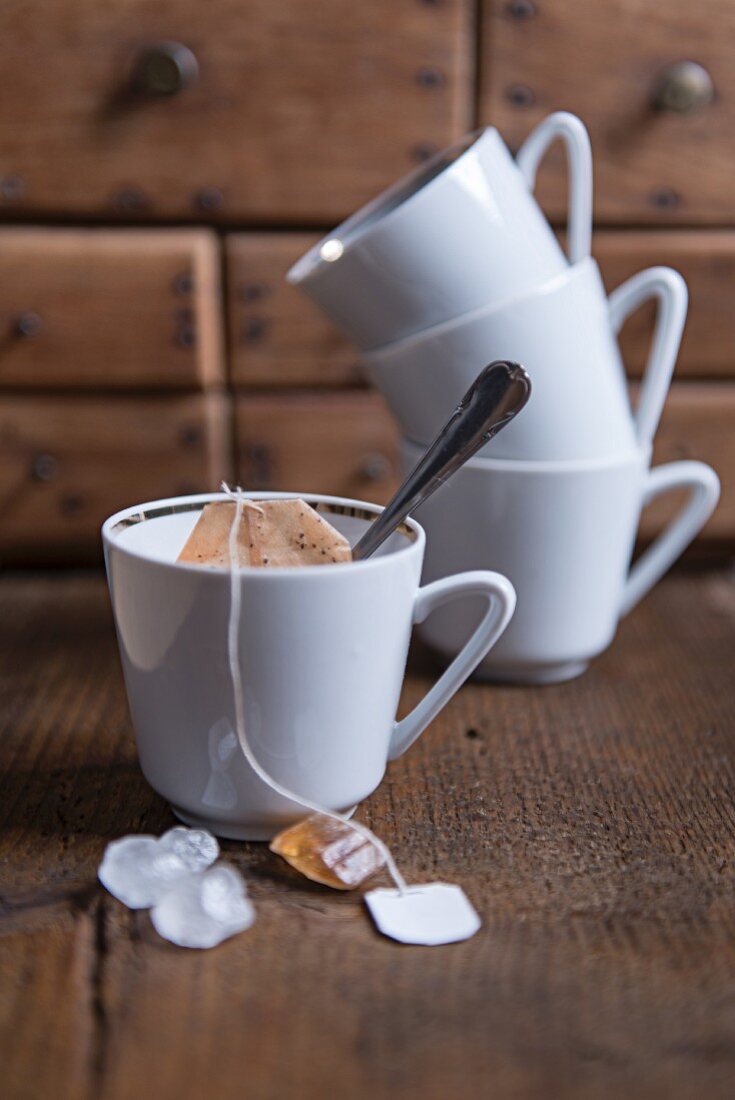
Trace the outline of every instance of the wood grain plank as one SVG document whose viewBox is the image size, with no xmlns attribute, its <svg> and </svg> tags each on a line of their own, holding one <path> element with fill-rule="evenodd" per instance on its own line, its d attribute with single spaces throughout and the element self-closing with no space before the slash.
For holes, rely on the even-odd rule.
<svg viewBox="0 0 735 1100">
<path fill-rule="evenodd" d="M 397 485 L 396 428 L 381 398 L 376 393 L 336 393 L 323 394 L 259 395 L 242 396 L 236 400 L 239 476 L 242 484 L 250 488 L 328 493 L 384 503 Z"/>
<path fill-rule="evenodd" d="M 723 230 L 670 231 L 602 230 L 594 234 L 593 252 L 599 262 L 607 290 L 611 291 L 640 270 L 660 264 L 673 267 L 683 275 L 689 287 L 689 312 L 676 369 L 676 378 L 718 378 L 735 376 L 735 312 L 732 307 L 733 286 L 735 282 L 735 232 Z M 626 324 L 621 335 L 621 347 L 628 374 L 632 377 L 640 377 L 645 366 L 650 346 L 654 309 L 653 305 L 640 309 Z"/>
<path fill-rule="evenodd" d="M 100 993 L 105 951 L 105 908 L 109 901 L 96 883 L 96 869 L 106 841 L 146 825 L 160 832 L 168 821 L 168 812 L 146 785 L 137 767 L 103 578 L 97 574 L 17 579 L 5 573 L 0 584 L 0 963 L 0 1038 L 3 1096 L 11 1100 L 98 1098 L 104 1059 L 105 1017 Z"/>
<path fill-rule="evenodd" d="M 654 446 L 654 464 L 685 459 L 698 459 L 708 463 L 716 470 L 721 482 L 721 497 L 717 508 L 698 540 L 700 547 L 707 544 L 727 550 L 735 546 L 735 383 L 677 383 L 671 388 Z M 672 494 L 653 503 L 642 516 L 641 537 L 649 539 L 662 528 L 684 501 L 683 495 Z"/>
<path fill-rule="evenodd" d="M 237 388 L 293 386 L 298 387 L 349 386 L 361 383 L 357 351 L 308 299 L 304 293 L 286 283 L 285 276 L 290 266 L 319 239 L 318 235 L 298 233 L 244 233 L 227 235 L 226 246 L 228 295 L 227 300 L 231 379 Z"/>
<path fill-rule="evenodd" d="M 95 965 L 94 924 L 90 917 L 78 917 L 65 913 L 30 929 L 7 931 L 0 926 L 0 1033 L 7 1037 L 3 1045 L 3 1095 L 10 1100 L 35 1100 L 39 1097 L 57 1097 L 61 1100 L 75 1100 L 93 1094 L 95 1027 L 91 976 Z"/>
<path fill-rule="evenodd" d="M 105 1024 L 95 1039 L 95 1096 L 120 1100 L 136 1095 L 313 1100 L 339 1090 L 360 1100 L 427 1100 L 494 1095 L 530 1100 L 636 1097 L 685 1100 L 702 1092 L 717 1100 L 731 1096 L 735 1021 L 735 814 L 735 681 L 732 676 L 735 588 L 728 573 L 671 576 L 623 623 L 612 647 L 577 682 L 527 689 L 468 684 L 405 757 L 395 762 L 359 814 L 389 842 L 410 882 L 439 877 L 462 883 L 483 917 L 483 930 L 470 942 L 434 951 L 399 947 L 375 935 L 359 900 L 307 883 L 256 844 L 225 843 L 225 854 L 246 873 L 259 916 L 253 930 L 210 952 L 182 952 L 156 939 L 145 913 L 131 914 L 107 898 L 96 974 L 98 1009 Z M 171 820 L 163 802 L 148 789 L 134 762 L 103 579 L 94 576 L 12 578 L 0 578 L 0 720 L 0 788 L 0 854 L 14 884 L 41 899 L 50 885 L 103 898 L 93 873 L 106 839 L 129 830 L 160 832 Z M 34 1037 L 49 1029 L 85 1028 L 85 1006 L 65 1000 L 69 1021 L 56 1017 L 57 998 L 39 995 L 41 964 L 29 949 L 38 977 L 14 988 L 13 1012 L 24 1023 L 21 1040 L 4 1028 L 0 1043 L 4 1059 L 15 1043 L 29 1090 L 16 1095 L 72 1095 L 73 1059 L 53 1035 L 42 1055 Z M 435 673 L 427 656 L 417 650 L 403 696 L 403 711 L 418 701 Z M 61 996 L 76 965 L 56 959 L 48 975 Z M 57 694 L 64 681 L 83 698 L 78 713 Z M 55 1090 L 40 1091 L 55 1073 Z"/>
<path fill-rule="evenodd" d="M 322 394 L 241 395 L 237 402 L 239 477 L 243 484 L 254 489 L 300 489 L 384 501 L 396 484 L 395 446 L 396 429 L 380 397 L 369 393 L 326 393 Z M 726 551 L 735 543 L 735 383 L 696 383 L 680 382 L 672 387 L 656 440 L 654 462 L 663 462 L 695 457 L 713 465 L 722 482 L 722 501 L 697 543 Z M 644 515 L 640 534 L 647 540 L 657 533 L 682 502 L 675 494 L 653 505 Z"/>
<path fill-rule="evenodd" d="M 353 386 L 362 382 L 357 351 L 301 292 L 284 282 L 289 266 L 319 238 L 311 233 L 233 233 L 226 238 L 228 281 L 228 316 L 232 380 L 237 388 Z M 676 371 L 677 378 L 725 378 L 735 376 L 735 323 L 731 302 L 735 265 L 735 232 L 724 230 L 647 230 L 622 229 L 596 231 L 592 251 L 600 265 L 608 292 L 647 266 L 669 265 L 682 273 L 690 289 L 689 313 Z M 649 352 L 654 314 L 653 304 L 636 312 L 623 328 L 621 344 L 628 374 L 635 379 L 641 376 Z"/>
<path fill-rule="evenodd" d="M 7 228 L 0 230 L 0 390 L 149 388 L 188 389 L 221 385 L 225 378 L 217 237 L 205 230 L 161 231 Z"/>
<path fill-rule="evenodd" d="M 34 6 L 11 5 L 0 12 L 0 56 L 8 90 L 0 110 L 0 176 L 6 180 L 0 204 L 15 215 L 45 212 L 127 219 L 258 219 L 328 223 L 354 210 L 432 151 L 459 136 L 470 125 L 471 11 L 469 0 L 442 0 L 441 4 L 379 0 L 361 6 L 338 0 L 306 4 L 298 0 L 211 0 L 207 5 L 188 0 L 162 6 L 157 0 L 66 0 L 46 7 L 42 19 Z M 173 39 L 193 52 L 198 62 L 198 78 L 178 95 L 152 97 L 132 88 L 131 77 L 145 48 Z"/>
<path fill-rule="evenodd" d="M 115 510 L 140 501 L 216 488 L 229 473 L 229 404 L 223 395 L 200 396 L 105 399 L 101 397 L 0 397 L 0 492 L 3 505 L 3 521 L 0 533 L 0 556 L 5 563 L 41 561 L 66 562 L 100 560 L 99 526 Z"/>
<path fill-rule="evenodd" d="M 704 0 L 695 7 L 683 0 L 671 0 L 663 6 L 640 0 L 609 0 L 581 5 L 574 0 L 546 0 L 537 4 L 509 4 L 501 0 L 482 0 L 481 121 L 497 126 L 515 148 L 535 125 L 552 110 L 564 109 L 579 114 L 590 128 L 595 158 L 595 217 L 608 223 L 734 225 L 735 207 L 729 169 L 735 83 L 732 42 L 735 31 L 735 9 L 729 0 Z M 692 115 L 656 111 L 650 101 L 667 65 L 691 58 L 707 68 L 717 89 L 714 102 Z M 566 191 L 564 159 L 556 149 L 539 174 L 539 194 L 546 209 L 557 219 L 565 219 Z"/>
</svg>

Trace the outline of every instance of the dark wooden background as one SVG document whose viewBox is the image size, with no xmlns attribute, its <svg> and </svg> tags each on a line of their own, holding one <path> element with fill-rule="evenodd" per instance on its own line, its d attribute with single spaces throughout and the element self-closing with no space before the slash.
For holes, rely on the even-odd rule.
<svg viewBox="0 0 735 1100">
<path fill-rule="evenodd" d="M 735 542 L 735 313 L 731 307 L 735 263 L 735 191 L 730 178 L 735 119 L 735 8 L 729 0 L 656 4 L 649 0 L 375 0 L 363 5 L 337 0 L 127 0 L 58 0 L 53 4 L 7 4 L 0 11 L 0 335 L 0 561 L 12 564 L 99 559 L 98 523 L 115 508 L 152 496 L 210 488 L 227 475 L 253 488 L 314 489 L 383 500 L 395 483 L 395 431 L 379 397 L 365 390 L 354 352 L 282 276 L 313 240 L 397 177 L 470 128 L 492 122 L 515 147 L 541 118 L 558 107 L 577 111 L 590 126 L 595 156 L 595 249 L 609 288 L 650 263 L 672 263 L 691 285 L 691 312 L 678 371 L 658 441 L 658 458 L 697 456 L 711 462 L 722 475 L 724 496 L 698 547 L 728 553 Z M 686 114 L 654 106 L 676 63 L 689 59 L 705 67 L 715 98 Z M 140 76 L 145 57 L 165 63 L 174 43 L 197 69 L 195 78 L 168 96 Z M 557 225 L 563 220 L 565 176 L 561 155 L 551 154 L 540 175 L 539 195 Z M 645 311 L 629 323 L 623 341 L 631 379 L 641 374 L 652 320 Z M 645 521 L 645 538 L 661 525 L 660 508 Z"/>
</svg>

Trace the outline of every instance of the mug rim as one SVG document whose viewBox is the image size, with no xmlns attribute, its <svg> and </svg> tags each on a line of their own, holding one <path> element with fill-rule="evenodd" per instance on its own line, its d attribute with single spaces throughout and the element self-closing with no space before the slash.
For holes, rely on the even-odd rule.
<svg viewBox="0 0 735 1100">
<path fill-rule="evenodd" d="M 490 318 L 527 300 L 538 299 L 566 288 L 567 284 L 583 277 L 588 269 L 598 279 L 603 290 L 604 302 L 608 306 L 608 300 L 597 262 L 591 255 L 571 264 L 540 285 L 507 298 L 496 304 L 482 306 L 399 339 L 361 353 L 362 360 L 370 365 L 387 366 L 394 355 L 399 355 L 410 349 L 424 346 L 436 338 L 441 338 L 479 320 Z"/>
<path fill-rule="evenodd" d="M 525 473 L 532 476 L 570 474 L 638 465 L 650 465 L 653 448 L 652 442 L 619 453 L 595 458 L 544 460 L 528 460 L 488 457 L 476 455 L 466 461 L 460 469 L 468 468 L 477 470 L 519 473 Z M 402 436 L 398 442 L 402 451 L 417 451 L 421 456 L 429 446 Z"/>
<path fill-rule="evenodd" d="M 336 260 L 342 259 L 353 247 L 361 242 L 373 227 L 382 226 L 395 214 L 433 186 L 459 163 L 467 153 L 491 134 L 503 140 L 495 126 L 485 126 L 468 131 L 461 138 L 442 149 L 379 193 L 318 241 L 301 257 L 291 267 L 286 276 L 288 282 L 297 285 L 305 283 L 321 272 L 330 268 L 332 264 L 320 255 L 322 247 L 334 238 L 338 240 L 344 248 Z M 374 215 L 408 188 L 407 196 L 388 208 L 385 214 L 372 221 Z"/>
<path fill-rule="evenodd" d="M 230 568 L 226 566 L 203 566 L 192 563 L 162 560 L 125 545 L 115 538 L 114 529 L 121 525 L 127 526 L 177 512 L 202 510 L 197 506 L 220 501 L 232 501 L 225 492 L 209 492 L 164 498 L 126 507 L 108 517 L 101 526 L 102 545 L 152 566 L 173 568 L 203 577 L 226 578 L 230 576 Z M 244 576 L 263 578 L 306 576 L 333 576 L 336 570 L 338 575 L 371 569 L 385 568 L 392 559 L 413 553 L 423 554 L 427 536 L 421 523 L 408 516 L 396 529 L 406 537 L 406 545 L 397 548 L 389 553 L 360 560 L 313 566 L 281 566 L 267 569 L 257 566 L 241 565 L 238 572 Z M 384 510 L 383 506 L 353 498 L 339 497 L 327 494 L 279 491 L 244 491 L 243 496 L 250 500 L 300 499 L 307 503 L 333 505 L 346 512 L 369 512 L 377 517 Z"/>
</svg>

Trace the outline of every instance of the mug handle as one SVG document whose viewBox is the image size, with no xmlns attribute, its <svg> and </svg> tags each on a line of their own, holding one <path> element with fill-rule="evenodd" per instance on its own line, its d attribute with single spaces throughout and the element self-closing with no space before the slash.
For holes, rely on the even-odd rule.
<svg viewBox="0 0 735 1100">
<path fill-rule="evenodd" d="M 642 499 L 642 508 L 663 493 L 684 488 L 690 489 L 689 498 L 684 507 L 638 559 L 631 569 L 623 593 L 620 610 L 621 617 L 627 614 L 655 584 L 700 531 L 716 507 L 720 492 L 720 483 L 714 469 L 699 461 L 679 461 L 660 466 L 648 471 Z"/>
<path fill-rule="evenodd" d="M 571 113 L 562 111 L 551 114 L 536 127 L 521 146 L 516 158 L 516 162 L 530 189 L 534 189 L 538 167 L 549 147 L 559 137 L 566 147 L 569 174 L 568 227 L 568 258 L 572 265 L 590 256 L 591 248 L 593 177 L 591 146 L 588 131 L 580 119 Z"/>
<path fill-rule="evenodd" d="M 479 664 L 504 631 L 514 612 L 516 601 L 515 589 L 507 578 L 497 573 L 486 571 L 474 571 L 440 579 L 419 589 L 414 607 L 413 622 L 422 623 L 436 608 L 456 598 L 471 595 L 481 595 L 487 598 L 488 607 L 482 620 L 460 652 L 424 697 L 408 715 L 394 725 L 388 756 L 389 760 L 395 759 L 409 748 L 443 708 Z"/>
<path fill-rule="evenodd" d="M 652 342 L 641 385 L 639 397 L 634 415 L 635 432 L 638 443 L 644 446 L 650 444 L 656 432 L 669 388 L 681 341 L 687 314 L 688 298 L 687 286 L 682 276 L 672 268 L 658 266 L 647 269 L 633 276 L 611 293 L 608 300 L 611 325 L 616 337 L 629 315 L 649 299 L 656 300 L 658 307 Z"/>
</svg>

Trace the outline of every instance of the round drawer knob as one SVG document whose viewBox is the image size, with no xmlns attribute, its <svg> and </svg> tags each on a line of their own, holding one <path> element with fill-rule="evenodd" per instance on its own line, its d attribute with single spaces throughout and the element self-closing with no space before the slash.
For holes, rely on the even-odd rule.
<svg viewBox="0 0 735 1100">
<path fill-rule="evenodd" d="M 58 459 L 53 455 L 48 453 L 41 453 L 34 457 L 31 464 L 31 475 L 34 480 L 42 482 L 51 482 L 56 476 L 58 471 L 59 465 Z"/>
<path fill-rule="evenodd" d="M 146 48 L 139 57 L 136 65 L 135 76 L 137 86 L 144 94 L 154 97 L 166 97 L 176 95 L 194 84 L 198 76 L 199 67 L 196 57 L 188 47 L 178 42 L 168 41 L 154 44 Z"/>
<path fill-rule="evenodd" d="M 13 331 L 16 337 L 31 338 L 38 336 L 43 331 L 43 321 L 40 315 L 31 311 L 27 311 L 18 315 L 15 319 L 13 325 Z"/>
<path fill-rule="evenodd" d="M 378 482 L 388 477 L 391 472 L 391 464 L 388 458 L 384 455 L 378 452 L 371 452 L 363 456 L 360 461 L 358 467 L 359 475 L 366 480 L 370 482 Z"/>
<path fill-rule="evenodd" d="M 694 61 L 682 61 L 669 65 L 661 75 L 653 97 L 653 104 L 657 109 L 681 114 L 694 113 L 712 102 L 715 92 L 714 84 L 710 75 L 704 67 Z"/>
</svg>

